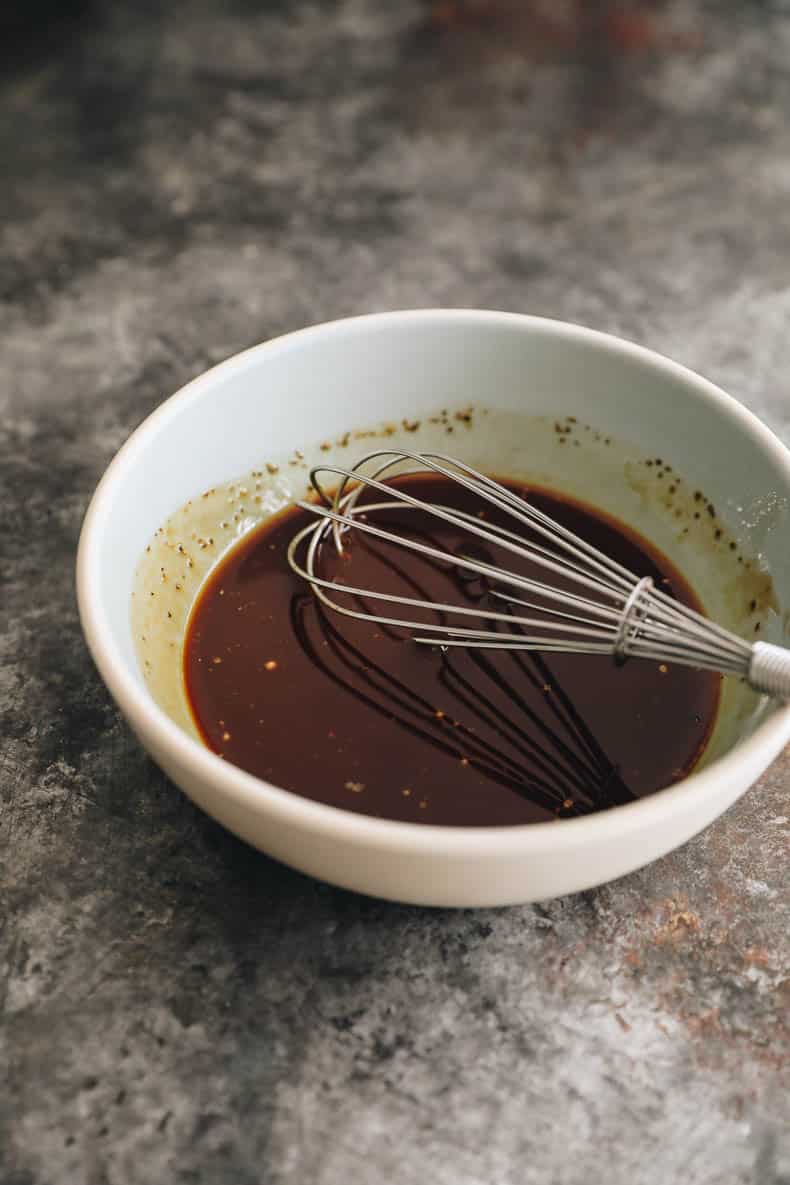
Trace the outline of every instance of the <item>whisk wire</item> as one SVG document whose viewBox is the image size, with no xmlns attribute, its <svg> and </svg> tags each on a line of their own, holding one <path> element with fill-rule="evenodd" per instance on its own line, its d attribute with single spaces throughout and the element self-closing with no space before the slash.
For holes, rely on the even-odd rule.
<svg viewBox="0 0 790 1185">
<path fill-rule="evenodd" d="M 373 487 L 392 497 L 394 486 L 378 480 L 385 472 L 400 465 L 405 458 L 415 463 L 416 469 L 401 471 L 400 477 L 427 470 L 456 482 L 496 508 L 505 512 L 578 560 L 581 556 L 606 579 L 601 582 L 602 591 L 611 591 L 606 581 L 613 581 L 621 587 L 630 590 L 635 578 L 626 568 L 602 553 L 568 529 L 500 484 L 457 459 L 441 454 L 381 450 L 366 455 L 350 470 L 335 466 L 314 467 L 310 476 L 311 484 L 322 499 L 337 510 L 347 496 L 353 518 L 354 506 L 362 491 L 362 485 Z M 415 498 L 406 491 L 398 489 L 398 500 L 420 510 L 428 509 L 451 522 L 462 516 L 462 512 L 448 510 Z M 313 475 L 320 471 L 344 477 L 333 499 Z M 364 474 L 364 466 L 382 457 L 391 458 L 371 474 Z M 549 559 L 553 553 L 537 547 L 532 543 L 527 556 L 531 561 L 540 554 Z M 464 515 L 472 532 L 486 539 L 490 528 L 482 528 Z M 360 484 L 346 496 L 345 489 L 348 481 L 356 481 Z"/>
<path fill-rule="evenodd" d="M 323 606 L 341 615 L 408 631 L 417 643 L 442 647 L 611 654 L 619 661 L 635 657 L 743 676 L 759 691 L 790 697 L 790 651 L 762 642 L 752 644 L 680 602 L 646 576 L 641 578 L 513 491 L 461 461 L 443 454 L 380 449 L 368 454 L 350 468 L 323 464 L 311 470 L 310 481 L 318 500 L 297 503 L 316 519 L 294 536 L 288 548 L 288 563 L 307 583 Z M 470 574 L 484 582 L 486 596 L 477 604 L 444 603 L 377 588 L 361 588 L 345 583 L 341 576 L 321 574 L 322 547 L 331 539 L 338 555 L 344 555 L 346 537 L 353 531 L 407 550 L 452 572 Z M 397 479 L 412 475 L 445 477 L 481 500 L 478 516 L 410 493 Z M 456 552 L 417 537 L 398 521 L 391 528 L 381 525 L 383 515 L 414 511 L 458 531 L 462 543 Z M 528 566 L 530 574 L 504 567 L 474 553 L 481 543 Z M 370 601 L 429 616 L 426 620 L 370 612 Z M 510 524 L 487 518 L 488 506 Z M 369 491 L 382 495 L 381 500 L 364 500 Z"/>
</svg>

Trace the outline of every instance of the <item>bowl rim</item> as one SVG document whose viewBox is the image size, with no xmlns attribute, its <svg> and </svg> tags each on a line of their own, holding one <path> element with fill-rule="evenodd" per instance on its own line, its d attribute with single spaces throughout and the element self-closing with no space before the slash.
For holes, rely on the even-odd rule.
<svg viewBox="0 0 790 1185">
<path fill-rule="evenodd" d="M 681 364 L 636 343 L 573 323 L 533 315 L 492 310 L 431 308 L 367 314 L 320 323 L 267 340 L 226 359 L 185 384 L 145 418 L 116 453 L 99 482 L 85 514 L 78 545 L 76 569 L 77 602 L 83 633 L 100 675 L 135 733 L 220 796 L 248 811 L 302 828 L 388 851 L 483 857 L 490 854 L 549 854 L 573 849 L 598 839 L 615 840 L 661 824 L 667 817 L 692 806 L 698 810 L 721 795 L 722 784 L 736 780 L 738 768 L 771 761 L 790 739 L 790 703 L 779 707 L 733 750 L 671 786 L 633 802 L 580 818 L 518 825 L 462 827 L 390 820 L 364 815 L 316 801 L 277 786 L 224 761 L 172 721 L 128 667 L 113 638 L 113 631 L 99 594 L 98 569 L 102 536 L 118 485 L 144 452 L 149 441 L 176 415 L 205 396 L 220 378 L 253 366 L 265 355 L 299 347 L 302 343 L 343 333 L 363 334 L 375 328 L 448 323 L 510 326 L 592 346 L 636 361 L 691 388 L 701 400 L 732 421 L 784 469 L 790 489 L 790 452 L 770 429 L 726 392 Z"/>
</svg>

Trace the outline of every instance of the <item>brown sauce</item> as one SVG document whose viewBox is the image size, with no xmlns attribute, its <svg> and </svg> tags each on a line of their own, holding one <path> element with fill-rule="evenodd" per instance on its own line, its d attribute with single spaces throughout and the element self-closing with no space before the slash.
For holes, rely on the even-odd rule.
<svg viewBox="0 0 790 1185">
<path fill-rule="evenodd" d="M 239 767 L 300 795 L 352 811 L 395 820 L 446 825 L 510 825 L 572 817 L 632 801 L 677 781 L 693 767 L 710 734 L 718 704 L 719 676 L 635 659 L 618 668 L 610 657 L 437 649 L 418 646 L 401 632 L 325 612 L 286 564 L 286 549 L 294 533 L 310 520 L 306 512 L 292 508 L 268 520 L 243 539 L 212 572 L 191 615 L 184 651 L 185 683 L 193 714 L 206 745 Z M 342 561 L 327 544 L 321 558 L 324 574 L 342 564 L 345 583 L 447 601 L 480 600 L 479 582 L 460 579 L 457 571 L 358 534 Z M 529 490 L 529 500 L 637 574 L 650 576 L 684 603 L 701 608 L 679 572 L 647 542 L 591 509 L 543 490 Z M 408 490 L 476 514 L 481 505 L 460 487 L 441 478 L 408 478 Z M 410 511 L 406 529 L 427 534 L 446 549 L 461 547 L 455 529 Z M 498 557 L 513 568 L 513 557 Z"/>
</svg>

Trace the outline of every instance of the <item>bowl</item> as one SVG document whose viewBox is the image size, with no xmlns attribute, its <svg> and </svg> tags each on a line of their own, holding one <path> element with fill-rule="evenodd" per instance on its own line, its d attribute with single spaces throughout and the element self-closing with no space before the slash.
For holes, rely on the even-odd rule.
<svg viewBox="0 0 790 1185">
<path fill-rule="evenodd" d="M 392 822 L 320 804 L 265 782 L 223 761 L 200 743 L 187 707 L 180 672 L 180 651 L 190 607 L 207 572 L 235 538 L 304 489 L 312 460 L 352 460 L 380 439 L 416 450 L 439 447 L 481 467 L 561 488 L 607 510 L 651 538 L 687 575 L 709 612 L 731 628 L 783 643 L 787 639 L 790 595 L 790 550 L 786 546 L 790 480 L 789 452 L 753 415 L 702 377 L 644 348 L 577 326 L 528 316 L 471 310 L 421 310 L 370 315 L 312 327 L 251 348 L 192 381 L 149 416 L 115 457 L 96 490 L 83 525 L 76 567 L 81 624 L 99 672 L 137 738 L 174 782 L 210 816 L 272 857 L 332 884 L 399 902 L 464 907 L 528 902 L 594 887 L 654 860 L 699 832 L 744 793 L 790 739 L 790 707 L 759 698 L 736 680 L 728 680 L 705 757 L 685 780 L 646 798 L 587 817 L 515 827 L 459 828 Z M 315 724 L 294 719 L 294 745 Z M 178 572 L 165 583 L 165 556 Z"/>
</svg>

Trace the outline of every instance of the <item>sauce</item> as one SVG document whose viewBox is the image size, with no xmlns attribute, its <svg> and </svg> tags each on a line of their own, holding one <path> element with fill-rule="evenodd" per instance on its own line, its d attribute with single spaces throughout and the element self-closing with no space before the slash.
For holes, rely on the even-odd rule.
<svg viewBox="0 0 790 1185">
<path fill-rule="evenodd" d="M 191 614 L 184 650 L 184 681 L 194 717 L 206 745 L 239 767 L 300 795 L 352 811 L 395 820 L 446 825 L 511 825 L 573 817 L 631 801 L 675 782 L 693 767 L 710 734 L 718 703 L 719 675 L 634 659 L 618 668 L 611 657 L 418 647 L 402 632 L 326 612 L 287 565 L 286 549 L 295 532 L 313 517 L 292 507 L 262 524 L 238 543 L 210 575 Z M 341 574 L 348 584 L 457 603 L 480 601 L 480 581 L 357 532 L 342 559 L 328 543 L 322 548 L 321 575 Z M 683 602 L 701 608 L 678 571 L 646 541 L 589 508 L 544 490 L 528 490 L 529 501 L 637 574 L 651 577 Z M 457 484 L 435 477 L 402 478 L 409 492 L 477 514 L 481 503 Z M 403 529 L 429 534 L 432 543 L 450 550 L 462 546 L 456 529 L 411 511 Z M 490 548 L 492 560 L 514 568 L 513 558 Z M 523 485 L 502 483 L 523 494 Z"/>
</svg>

